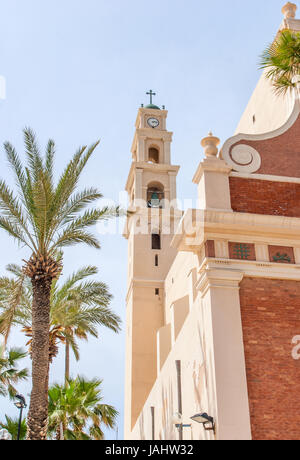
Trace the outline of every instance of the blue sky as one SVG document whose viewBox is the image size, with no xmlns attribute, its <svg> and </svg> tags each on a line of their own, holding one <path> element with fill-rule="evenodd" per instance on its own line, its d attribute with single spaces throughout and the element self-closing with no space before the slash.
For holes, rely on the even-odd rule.
<svg viewBox="0 0 300 460">
<path fill-rule="evenodd" d="M 98 186 L 107 198 L 117 199 L 125 184 L 131 160 L 130 150 L 137 110 L 141 103 L 148 102 L 145 92 L 151 88 L 157 91 L 156 103 L 169 109 L 168 129 L 174 131 L 172 163 L 182 165 L 178 180 L 178 198 L 196 198 L 196 190 L 192 182 L 193 173 L 202 157 L 200 140 L 211 130 L 224 141 L 233 134 L 244 109 L 259 77 L 258 56 L 274 36 L 282 19 L 281 9 L 284 0 L 217 0 L 210 2 L 199 0 L 58 0 L 1 0 L 0 21 L 0 75 L 5 76 L 7 87 L 7 100 L 0 100 L 0 176 L 11 181 L 2 146 L 4 141 L 10 140 L 22 154 L 22 128 L 28 125 L 35 130 L 43 147 L 50 136 L 57 142 L 57 171 L 61 169 L 79 145 L 90 143 L 100 138 L 101 144 L 82 178 L 82 186 L 86 183 Z M 72 373 L 104 379 L 104 401 L 114 405 L 119 409 L 119 438 L 123 436 L 124 332 L 118 336 L 102 329 L 99 340 L 94 339 L 81 346 L 81 359 L 79 363 L 72 362 Z M 81 247 L 66 251 L 64 274 L 68 274 L 89 262 L 99 267 L 101 279 L 108 283 L 114 296 L 112 307 L 124 320 L 126 287 L 127 243 L 120 235 L 101 237 L 102 251 Z M 19 250 L 12 241 L 1 231 L 0 274 L 4 274 L 6 264 L 13 262 L 19 263 L 27 254 Z M 51 381 L 63 381 L 63 351 L 52 369 Z M 12 416 L 17 412 L 11 402 L 0 398 L 0 421 L 5 413 Z M 10 344 L 24 344 L 24 338 L 16 330 Z M 19 388 L 26 395 L 31 391 L 28 384 Z M 115 438 L 115 433 L 108 433 L 107 438 Z"/>
</svg>

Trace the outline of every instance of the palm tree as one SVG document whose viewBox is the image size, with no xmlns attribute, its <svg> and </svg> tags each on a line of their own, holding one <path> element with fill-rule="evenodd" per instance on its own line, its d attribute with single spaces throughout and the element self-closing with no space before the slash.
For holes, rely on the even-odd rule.
<svg viewBox="0 0 300 460">
<path fill-rule="evenodd" d="M 103 326 L 110 329 L 117 334 L 120 330 L 121 320 L 109 307 L 112 297 L 106 284 L 102 282 L 88 279 L 91 277 L 98 274 L 98 267 L 90 266 L 82 268 L 73 274 L 60 286 L 56 283 L 53 289 L 51 299 L 51 316 L 52 324 L 61 327 L 61 332 L 65 339 L 65 346 L 66 350 L 65 361 L 65 377 L 67 381 L 70 376 L 70 364 L 69 351 L 71 347 L 77 360 L 79 359 L 79 350 L 75 338 L 88 340 L 88 335 L 98 338 L 97 326 Z"/>
<path fill-rule="evenodd" d="M 18 417 L 16 418 L 11 418 L 7 416 L 5 416 L 6 420 L 5 424 L 0 422 L 0 428 L 3 429 L 7 430 L 11 435 L 12 436 L 12 440 L 17 440 L 18 438 L 18 433 L 19 421 Z M 22 420 L 21 425 L 20 433 L 20 437 L 19 440 L 25 440 L 26 436 L 27 429 L 26 420 Z"/>
<path fill-rule="evenodd" d="M 54 167 L 55 145 L 52 139 L 48 142 L 44 158 L 40 152 L 34 133 L 29 129 L 24 129 L 26 167 L 24 167 L 14 147 L 7 141 L 4 145 L 8 161 L 14 173 L 16 182 L 16 191 L 11 190 L 4 180 L 0 180 L 0 226 L 23 247 L 30 251 L 31 257 L 24 261 L 23 273 L 31 279 L 33 293 L 32 316 L 32 388 L 28 420 L 28 439 L 33 440 L 45 440 L 47 432 L 48 406 L 49 331 L 50 319 L 50 301 L 52 282 L 59 277 L 62 269 L 62 262 L 55 259 L 55 252 L 61 248 L 79 243 L 84 243 L 94 248 L 101 248 L 98 239 L 87 230 L 101 219 L 107 219 L 118 214 L 118 209 L 84 209 L 102 196 L 96 188 L 89 188 L 77 193 L 78 182 L 82 172 L 99 143 L 93 144 L 90 148 L 84 147 L 79 149 L 68 164 L 55 185 L 54 180 Z"/>
<path fill-rule="evenodd" d="M 66 353 L 65 366 L 65 379 L 68 380 L 70 376 L 70 346 L 77 360 L 80 356 L 76 338 L 87 340 L 89 334 L 97 338 L 98 334 L 97 326 L 104 326 L 117 333 L 120 329 L 121 319 L 112 312 L 109 306 L 112 297 L 106 284 L 98 281 L 87 279 L 98 273 L 97 267 L 89 266 L 82 268 L 73 274 L 60 286 L 56 279 L 53 283 L 51 291 L 51 303 L 50 320 L 51 328 L 49 334 L 49 358 L 50 364 L 58 353 L 58 342 L 65 344 Z M 30 355 L 32 343 L 31 312 L 32 298 L 32 287 L 29 279 L 23 276 L 22 270 L 17 265 L 8 265 L 7 270 L 15 276 L 11 278 L 7 277 L 0 278 L 0 334 L 3 334 L 7 342 L 12 325 L 22 325 L 24 333 L 29 337 Z M 19 296 L 15 295 L 15 286 L 18 286 Z"/>
<path fill-rule="evenodd" d="M 102 425 L 112 429 L 115 427 L 116 419 L 118 412 L 111 405 L 102 404 L 101 387 L 102 381 L 97 379 L 87 380 L 82 377 L 78 377 L 74 380 L 69 380 L 67 385 L 54 385 L 49 390 L 49 436 L 55 435 L 57 440 L 61 439 L 70 440 L 104 440 L 104 434 L 102 430 Z"/>
<path fill-rule="evenodd" d="M 266 69 L 266 77 L 270 79 L 277 94 L 284 94 L 289 90 L 293 89 L 297 85 L 300 74 L 300 33 L 287 30 L 283 30 L 276 39 L 263 53 L 261 57 L 260 65 L 262 69 Z"/>
<path fill-rule="evenodd" d="M 2 346 L 0 346 L 1 357 L 0 358 L 0 396 L 7 396 L 7 393 L 12 398 L 17 394 L 16 390 L 14 385 L 18 383 L 23 380 L 26 380 L 28 376 L 28 371 L 26 368 L 18 370 L 18 362 L 27 356 L 26 352 L 20 348 L 11 348 L 7 354 L 2 353 Z"/>
</svg>

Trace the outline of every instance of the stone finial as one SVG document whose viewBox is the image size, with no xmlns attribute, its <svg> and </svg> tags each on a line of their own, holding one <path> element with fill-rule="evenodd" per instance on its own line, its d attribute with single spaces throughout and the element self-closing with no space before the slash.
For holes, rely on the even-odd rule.
<svg viewBox="0 0 300 460">
<path fill-rule="evenodd" d="M 220 143 L 220 139 L 214 136 L 213 135 L 211 131 L 208 135 L 208 137 L 203 138 L 201 142 L 202 147 L 203 146 L 206 157 L 213 157 L 217 156 L 218 152 L 218 146 Z"/>
<path fill-rule="evenodd" d="M 285 19 L 294 18 L 296 17 L 297 5 L 293 3 L 289 2 L 287 4 L 286 3 L 282 9 L 282 12 L 285 18 Z"/>
</svg>

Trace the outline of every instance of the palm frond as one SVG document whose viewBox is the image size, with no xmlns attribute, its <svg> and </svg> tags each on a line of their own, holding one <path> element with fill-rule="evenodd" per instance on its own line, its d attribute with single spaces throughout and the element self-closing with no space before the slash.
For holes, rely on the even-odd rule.
<svg viewBox="0 0 300 460">
<path fill-rule="evenodd" d="M 8 219 L 0 216 L 0 228 L 1 228 L 6 231 L 9 235 L 15 239 L 19 245 L 28 245 L 26 237 L 24 233 L 19 225 L 15 224 Z M 30 245 L 29 247 L 32 249 Z"/>
<path fill-rule="evenodd" d="M 59 217 L 61 210 L 65 207 L 66 203 L 70 200 L 72 195 L 76 188 L 78 182 L 79 176 L 76 172 L 79 162 L 83 154 L 87 147 L 81 147 L 75 154 L 70 162 L 69 162 L 61 176 L 54 192 L 53 200 L 49 210 L 49 219 L 51 222 L 54 221 L 52 232 L 50 236 L 50 240 L 57 229 L 61 221 Z"/>
<path fill-rule="evenodd" d="M 61 248 L 73 246 L 79 243 L 83 243 L 93 248 L 100 249 L 100 244 L 98 240 L 95 236 L 90 233 L 84 231 L 76 230 L 69 229 L 64 231 L 61 235 L 58 235 L 58 238 L 53 244 L 50 251 L 50 254 L 56 250 L 56 249 Z"/>
<path fill-rule="evenodd" d="M 73 218 L 88 205 L 103 197 L 103 195 L 95 188 L 90 188 L 84 190 L 81 192 L 75 194 L 66 204 L 63 208 L 61 214 L 61 219 L 62 225 L 72 222 Z"/>
<path fill-rule="evenodd" d="M 85 266 L 80 269 L 72 274 L 63 284 L 60 289 L 60 295 L 63 299 L 71 288 L 72 288 L 79 282 L 98 273 L 98 268 L 94 266 Z"/>
<path fill-rule="evenodd" d="M 7 227 L 15 228 L 19 228 L 24 236 L 23 240 L 24 239 L 26 243 L 32 250 L 36 249 L 33 239 L 28 229 L 26 222 L 26 218 L 24 214 L 20 203 L 8 186 L 6 185 L 4 181 L 0 180 L 0 210 L 2 214 L 2 218 L 6 223 Z M 26 241 L 25 239 L 26 234 Z"/>
<path fill-rule="evenodd" d="M 17 281 L 9 283 L 6 287 L 6 298 L 4 311 L 0 314 L 0 333 L 4 335 L 5 344 L 7 343 L 10 332 L 12 327 L 19 318 L 18 310 L 20 307 L 22 302 L 22 298 L 24 291 L 24 285 L 25 275 L 21 273 L 17 280 Z"/>
<path fill-rule="evenodd" d="M 74 337 L 74 335 L 70 334 L 66 334 L 67 339 L 75 357 L 76 361 L 79 361 L 80 357 L 79 347 Z"/>
<path fill-rule="evenodd" d="M 51 138 L 48 142 L 46 150 L 45 166 L 45 170 L 51 184 L 52 185 L 53 184 L 54 164 L 54 159 L 56 151 L 55 143 Z"/>
<path fill-rule="evenodd" d="M 283 30 L 279 35 L 275 41 L 262 53 L 260 60 L 260 68 L 266 71 L 266 78 L 271 81 L 276 95 L 285 94 L 288 90 L 292 89 L 296 86 L 295 77 L 299 77 L 300 73 L 300 33 L 289 30 Z"/>
<path fill-rule="evenodd" d="M 24 141 L 26 149 L 25 153 L 26 153 L 30 174 L 33 183 L 38 183 L 40 174 L 43 170 L 43 162 L 40 153 L 35 134 L 31 128 L 26 128 L 23 130 L 24 136 Z"/>
<path fill-rule="evenodd" d="M 9 142 L 5 142 L 4 144 L 4 148 L 6 152 L 7 158 L 11 168 L 16 178 L 17 184 L 21 193 L 21 194 L 25 204 L 26 202 L 26 175 L 23 168 L 21 161 L 14 147 Z"/>
<path fill-rule="evenodd" d="M 22 380 L 24 380 L 28 377 L 29 373 L 27 369 L 18 369 L 17 366 L 19 361 L 26 357 L 26 352 L 20 348 L 13 348 L 6 353 L 3 353 L 3 346 L 0 346 L 0 393 L 4 396 L 9 395 L 12 399 L 16 393 L 15 383 L 16 384 Z"/>
</svg>

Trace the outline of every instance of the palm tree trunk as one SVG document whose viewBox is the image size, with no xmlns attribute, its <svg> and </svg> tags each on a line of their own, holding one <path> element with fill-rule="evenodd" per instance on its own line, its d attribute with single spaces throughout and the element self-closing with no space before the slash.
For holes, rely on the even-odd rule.
<svg viewBox="0 0 300 460">
<path fill-rule="evenodd" d="M 6 349 L 6 345 L 4 340 L 3 344 L 1 344 L 1 347 L 0 358 L 4 358 L 5 353 Z"/>
<path fill-rule="evenodd" d="M 68 340 L 66 340 L 65 353 L 65 383 L 66 381 L 66 384 L 70 377 L 70 345 Z"/>
<path fill-rule="evenodd" d="M 60 424 L 58 425 L 57 426 L 56 431 L 56 435 L 55 439 L 56 441 L 60 441 L 61 439 L 61 424 Z"/>
<path fill-rule="evenodd" d="M 59 422 L 56 429 L 56 436 L 55 440 L 60 441 L 64 440 L 64 424 L 61 422 Z"/>
<path fill-rule="evenodd" d="M 28 417 L 28 429 L 27 438 L 30 440 L 46 440 L 48 423 L 48 392 L 49 370 L 49 340 L 50 318 L 50 293 L 52 281 L 50 277 L 43 277 L 45 278 L 32 279 L 33 293 L 32 317 L 32 388 L 30 406 Z"/>
<path fill-rule="evenodd" d="M 3 342 L 1 349 L 0 358 L 3 358 L 5 354 L 7 348 L 8 338 L 8 334 L 5 334 Z"/>
</svg>

